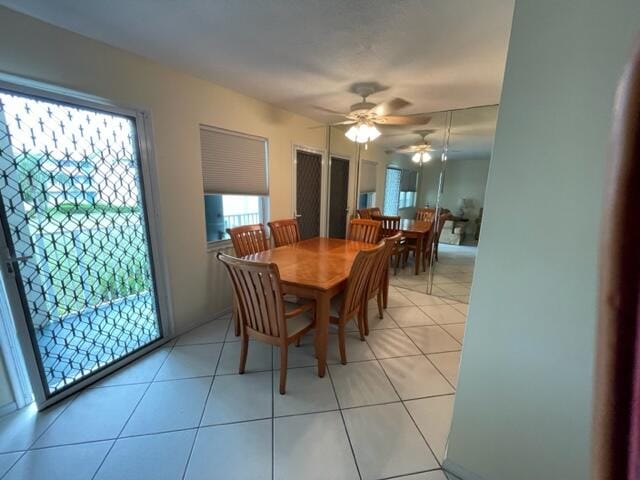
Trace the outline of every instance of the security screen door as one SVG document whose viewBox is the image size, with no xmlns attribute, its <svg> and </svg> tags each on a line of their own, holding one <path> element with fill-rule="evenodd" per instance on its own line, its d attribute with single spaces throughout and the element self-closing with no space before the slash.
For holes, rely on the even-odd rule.
<svg viewBox="0 0 640 480">
<path fill-rule="evenodd" d="M 29 341 L 20 338 L 32 379 L 39 376 L 43 389 L 33 388 L 39 403 L 49 403 L 80 382 L 160 339 L 162 335 L 144 197 L 139 142 L 135 116 L 128 116 L 24 94 L 0 88 L 0 211 L 3 278 L 8 291 L 17 328 Z"/>
</svg>

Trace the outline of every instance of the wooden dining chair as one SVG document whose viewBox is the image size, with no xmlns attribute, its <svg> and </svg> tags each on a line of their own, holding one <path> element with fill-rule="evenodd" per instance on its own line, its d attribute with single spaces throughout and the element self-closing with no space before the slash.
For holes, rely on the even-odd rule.
<svg viewBox="0 0 640 480">
<path fill-rule="evenodd" d="M 366 293 L 363 299 L 362 310 L 362 321 L 363 327 L 361 333 L 361 339 L 363 339 L 362 333 L 369 336 L 368 309 L 369 300 L 376 298 L 378 310 L 379 318 L 383 319 L 383 312 L 384 308 L 383 301 L 384 292 L 387 287 L 389 263 L 396 249 L 396 245 L 401 242 L 401 233 L 397 231 L 395 235 L 384 238 L 381 242 L 383 246 L 382 251 L 373 267 L 369 280 Z"/>
<path fill-rule="evenodd" d="M 315 326 L 315 302 L 311 301 L 286 311 L 279 271 L 276 264 L 256 262 L 241 259 L 218 252 L 217 257 L 225 266 L 230 277 L 238 308 L 238 317 L 241 321 L 241 351 L 239 369 L 239 374 L 243 374 L 245 370 L 250 338 L 280 347 L 280 376 L 279 393 L 284 394 L 286 390 L 288 347 L 293 342 L 299 343 L 299 339 Z"/>
<path fill-rule="evenodd" d="M 269 222 L 268 225 L 276 247 L 292 244 L 300 241 L 300 233 L 297 219 L 286 219 Z"/>
<path fill-rule="evenodd" d="M 382 239 L 401 233 L 400 226 L 401 220 L 401 216 L 395 216 L 373 215 L 372 220 L 381 221 L 381 226 L 380 235 Z M 395 243 L 395 247 L 390 259 L 394 264 L 394 275 L 397 275 L 397 271 L 399 267 L 400 262 L 404 260 L 405 239 L 401 239 Z"/>
<path fill-rule="evenodd" d="M 269 246 L 264 225 L 260 224 L 256 224 L 254 225 L 246 225 L 227 229 L 226 232 L 230 237 L 237 257 L 242 257 L 270 249 Z"/>
<path fill-rule="evenodd" d="M 438 231 L 442 229 L 445 221 L 449 218 L 450 214 L 448 213 L 442 213 L 439 217 L 439 221 L 435 222 L 424 240 L 424 243 L 422 247 L 422 258 L 415 258 L 415 262 L 422 262 L 422 269 L 425 270 L 431 259 L 431 252 L 432 248 L 435 248 L 435 239 L 439 238 Z M 417 247 L 415 242 L 411 243 L 407 243 L 405 247 L 405 262 L 411 251 L 416 257 Z"/>
<path fill-rule="evenodd" d="M 264 225 L 260 224 L 255 224 L 229 228 L 226 231 L 231 239 L 234 250 L 237 257 L 242 257 L 269 249 L 268 241 Z M 234 296 L 233 311 L 232 315 L 234 324 L 234 332 L 236 337 L 241 335 L 240 322 L 237 313 L 237 306 Z"/>
<path fill-rule="evenodd" d="M 330 323 L 338 325 L 339 348 L 341 361 L 342 365 L 347 363 L 346 348 L 345 325 L 351 320 L 356 320 L 361 339 L 364 339 L 364 321 L 362 315 L 363 310 L 362 305 L 368 292 L 368 288 L 369 280 L 384 248 L 384 244 L 382 243 L 373 248 L 360 251 L 356 257 L 352 265 L 344 293 L 339 300 L 341 299 L 339 307 L 334 310 L 330 318 Z"/>
<path fill-rule="evenodd" d="M 381 216 L 382 214 L 381 209 L 377 207 L 373 207 L 369 209 L 370 213 L 370 215 L 373 219 L 374 216 Z"/>
<path fill-rule="evenodd" d="M 433 221 L 433 220 L 435 216 L 435 209 L 433 208 L 417 208 L 416 211 L 415 220 L 422 221 Z"/>
<path fill-rule="evenodd" d="M 452 216 L 449 210 L 445 210 L 443 209 L 440 216 L 440 220 L 437 225 L 437 229 L 435 233 L 435 237 L 433 242 L 434 246 L 434 257 L 436 261 L 440 260 L 438 259 L 438 249 L 440 236 L 444 228 L 445 223 L 452 218 Z"/>
<path fill-rule="evenodd" d="M 380 221 L 368 219 L 351 219 L 349 225 L 349 229 L 347 239 L 350 240 L 372 243 L 377 243 L 379 239 L 381 225 Z"/>
<path fill-rule="evenodd" d="M 365 208 L 363 209 L 359 209 L 355 212 L 357 212 L 358 218 L 363 219 L 371 219 L 371 211 L 369 208 Z"/>
</svg>

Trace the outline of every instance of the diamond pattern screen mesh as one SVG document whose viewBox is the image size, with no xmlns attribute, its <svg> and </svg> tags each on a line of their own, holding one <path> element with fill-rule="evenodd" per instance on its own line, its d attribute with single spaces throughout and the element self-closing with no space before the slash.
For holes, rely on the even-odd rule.
<svg viewBox="0 0 640 480">
<path fill-rule="evenodd" d="M 5 235 L 15 257 L 22 259 L 8 264 L 15 275 L 46 390 L 50 395 L 159 338 L 160 330 L 142 194 L 135 119 L 128 117 L 0 90 L 0 187 Z"/>
</svg>

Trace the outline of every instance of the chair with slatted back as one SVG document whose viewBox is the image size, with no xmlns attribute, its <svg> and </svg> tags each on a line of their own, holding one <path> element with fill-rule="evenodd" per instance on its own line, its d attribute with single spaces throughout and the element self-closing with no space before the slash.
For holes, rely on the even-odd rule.
<svg viewBox="0 0 640 480">
<path fill-rule="evenodd" d="M 358 218 L 363 219 L 371 219 L 371 209 L 367 208 L 363 208 L 365 209 L 359 209 L 355 212 L 357 212 Z"/>
<path fill-rule="evenodd" d="M 372 220 L 381 221 L 381 238 L 391 237 L 401 232 L 400 228 L 401 218 L 400 216 L 395 216 L 373 215 Z M 405 239 L 401 239 L 400 241 L 396 242 L 394 250 L 391 256 L 395 258 L 394 265 L 394 275 L 397 275 L 397 272 L 400 262 L 404 257 L 405 243 Z"/>
<path fill-rule="evenodd" d="M 433 221 L 433 220 L 435 216 L 435 208 L 417 208 L 416 211 L 415 220 L 422 221 Z"/>
<path fill-rule="evenodd" d="M 288 346 L 297 341 L 315 326 L 315 302 L 311 301 L 286 311 L 279 271 L 276 264 L 256 262 L 237 258 L 218 252 L 217 257 L 225 266 L 230 277 L 234 293 L 237 300 L 238 316 L 242 323 L 242 332 L 239 374 L 243 374 L 245 370 L 250 338 L 280 347 L 280 379 L 279 392 L 284 395 L 286 388 Z"/>
<path fill-rule="evenodd" d="M 431 257 L 431 252 L 432 248 L 436 248 L 436 242 L 447 219 L 450 218 L 450 213 L 441 213 L 439 216 L 439 221 L 433 224 L 426 238 L 425 238 L 422 250 L 422 259 L 415 259 L 415 261 L 422 261 L 423 270 L 426 270 L 426 266 L 430 263 Z M 405 259 L 410 252 L 416 252 L 416 246 L 412 244 L 406 244 Z"/>
<path fill-rule="evenodd" d="M 297 219 L 286 219 L 269 222 L 268 225 L 276 247 L 292 244 L 300 241 L 300 233 Z"/>
<path fill-rule="evenodd" d="M 236 256 L 241 257 L 267 250 L 269 249 L 265 226 L 261 224 L 255 224 L 229 228 L 225 231 L 230 236 Z M 234 298 L 233 310 L 234 328 L 235 337 L 240 335 L 240 324 L 237 313 L 237 306 Z"/>
<path fill-rule="evenodd" d="M 362 306 L 368 291 L 369 280 L 378 261 L 381 254 L 383 254 L 384 244 L 382 243 L 373 248 L 360 251 L 356 257 L 352 265 L 344 293 L 338 300 L 340 304 L 332 313 L 330 320 L 332 324 L 338 324 L 339 349 L 342 364 L 347 364 L 346 347 L 345 326 L 350 320 L 355 319 L 359 330 L 361 339 L 364 339 L 364 321 L 362 315 L 363 310 Z M 334 301 L 334 305 L 338 302 Z"/>
<path fill-rule="evenodd" d="M 377 243 L 379 239 L 381 222 L 379 221 L 368 219 L 352 219 L 349 224 L 348 239 L 358 241 L 370 243 Z"/>
<path fill-rule="evenodd" d="M 361 332 L 361 339 L 363 339 L 362 334 L 369 335 L 368 310 L 368 305 L 370 300 L 376 298 L 378 310 L 379 318 L 383 319 L 383 297 L 385 289 L 388 285 L 388 277 L 389 261 L 401 239 L 401 233 L 397 231 L 395 235 L 384 238 L 381 242 L 383 249 L 376 263 L 373 268 L 369 281 L 366 293 L 363 300 L 362 313 L 363 332 Z"/>
<path fill-rule="evenodd" d="M 371 218 L 372 218 L 375 216 L 381 216 L 382 214 L 381 209 L 377 207 L 373 207 L 369 209 Z"/>
<path fill-rule="evenodd" d="M 269 246 L 264 225 L 260 224 L 256 224 L 254 225 L 247 225 L 226 229 L 227 233 L 230 237 L 237 257 L 242 257 L 270 249 Z"/>
</svg>

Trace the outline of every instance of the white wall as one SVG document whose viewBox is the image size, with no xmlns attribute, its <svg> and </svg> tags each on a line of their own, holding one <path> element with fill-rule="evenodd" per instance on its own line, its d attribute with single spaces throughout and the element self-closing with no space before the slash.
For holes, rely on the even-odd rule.
<svg viewBox="0 0 640 480">
<path fill-rule="evenodd" d="M 447 461 L 486 480 L 538 480 L 542 479 L 583 480 L 589 478 L 590 443 L 597 281 L 597 251 L 604 169 L 614 92 L 633 39 L 640 29 L 640 2 L 633 0 L 610 2 L 571 0 L 517 0 L 493 155 L 490 167 L 484 218 L 475 273 Z"/>
<path fill-rule="evenodd" d="M 13 392 L 9 382 L 9 379 L 6 370 L 3 358 L 2 357 L 2 352 L 0 352 L 0 411 L 5 408 L 10 404 L 14 402 Z"/>
<path fill-rule="evenodd" d="M 464 214 L 471 220 L 468 224 L 473 225 L 473 221 L 478 215 L 479 209 L 483 207 L 490 159 L 486 158 L 476 159 L 452 159 L 447 162 L 446 172 L 441 205 L 455 213 L 459 212 L 459 199 L 464 198 L 470 198 L 474 200 L 474 208 Z M 441 167 L 441 161 L 431 161 L 422 167 L 422 179 L 419 194 L 419 205 L 428 205 L 435 206 L 437 198 L 438 184 Z"/>
</svg>

